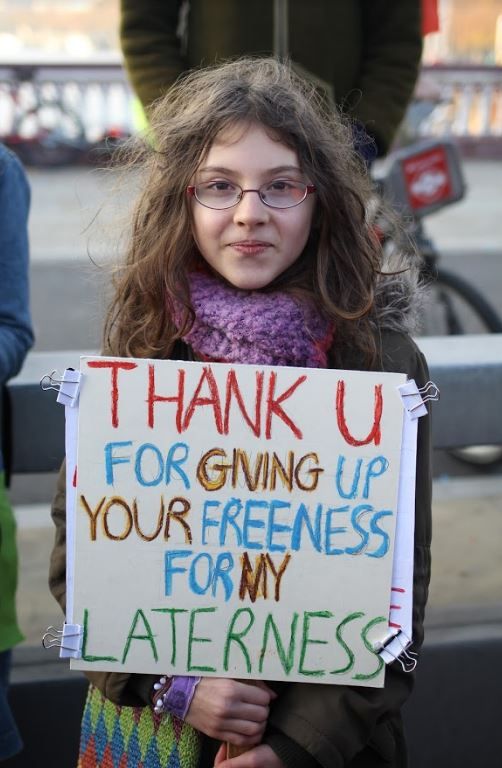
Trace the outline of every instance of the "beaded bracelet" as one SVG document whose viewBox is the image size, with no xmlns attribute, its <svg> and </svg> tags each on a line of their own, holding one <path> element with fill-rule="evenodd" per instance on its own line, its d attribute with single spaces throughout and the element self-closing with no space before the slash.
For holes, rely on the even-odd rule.
<svg viewBox="0 0 502 768">
<path fill-rule="evenodd" d="M 154 684 L 153 688 L 152 699 L 154 706 L 154 712 L 157 714 L 161 714 L 164 710 L 163 705 L 164 697 L 169 689 L 173 681 L 173 677 L 163 676 Z"/>
<path fill-rule="evenodd" d="M 194 695 L 197 684 L 200 682 L 201 677 L 183 676 L 177 676 L 170 678 L 164 676 L 154 686 L 154 693 L 155 703 L 154 710 L 156 714 L 167 712 L 180 719 L 184 720 L 187 714 Z"/>
</svg>

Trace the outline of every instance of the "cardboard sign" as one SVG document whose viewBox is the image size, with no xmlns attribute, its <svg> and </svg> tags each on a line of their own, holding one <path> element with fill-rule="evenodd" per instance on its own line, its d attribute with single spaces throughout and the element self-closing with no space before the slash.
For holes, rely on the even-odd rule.
<svg viewBox="0 0 502 768">
<path fill-rule="evenodd" d="M 84 628 L 81 658 L 70 662 L 75 669 L 202 675 L 383 686 L 384 664 L 373 648 L 388 635 L 390 598 L 404 408 L 397 387 L 406 381 L 406 375 L 277 367 L 86 357 L 81 359 L 82 384 L 78 409 L 78 456 L 73 509 L 69 510 L 69 525 L 74 525 L 72 620 Z"/>
</svg>

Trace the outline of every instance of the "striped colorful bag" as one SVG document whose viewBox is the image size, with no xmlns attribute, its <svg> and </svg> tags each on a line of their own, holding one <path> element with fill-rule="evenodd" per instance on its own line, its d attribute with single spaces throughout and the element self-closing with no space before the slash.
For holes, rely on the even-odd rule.
<svg viewBox="0 0 502 768">
<path fill-rule="evenodd" d="M 189 725 L 178 719 L 165 714 L 156 715 L 151 707 L 138 708 L 117 706 L 103 696 L 95 686 L 90 685 L 84 709 L 82 720 L 78 768 L 196 768 L 199 758 L 201 742 L 201 735 Z"/>
</svg>

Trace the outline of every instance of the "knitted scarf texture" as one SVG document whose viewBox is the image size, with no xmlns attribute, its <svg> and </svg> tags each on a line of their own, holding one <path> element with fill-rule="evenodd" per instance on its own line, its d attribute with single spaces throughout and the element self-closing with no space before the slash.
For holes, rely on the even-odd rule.
<svg viewBox="0 0 502 768">
<path fill-rule="evenodd" d="M 190 290 L 192 303 L 195 313 L 195 322 L 183 338 L 201 359 L 217 362 L 278 365 L 305 367 L 327 367 L 327 352 L 333 339 L 333 325 L 314 306 L 281 292 L 244 291 L 233 287 L 219 278 L 205 272 L 197 272 L 190 275 Z"/>
</svg>

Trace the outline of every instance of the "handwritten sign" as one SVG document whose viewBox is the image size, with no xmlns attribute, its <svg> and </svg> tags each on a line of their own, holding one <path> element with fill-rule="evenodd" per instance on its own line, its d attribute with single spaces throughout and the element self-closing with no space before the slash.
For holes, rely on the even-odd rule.
<svg viewBox="0 0 502 768">
<path fill-rule="evenodd" d="M 373 645 L 387 636 L 400 461 L 403 408 L 397 387 L 407 379 L 403 374 L 377 373 L 93 357 L 81 358 L 82 386 L 79 404 L 78 449 L 75 502 L 74 621 L 84 627 L 82 657 L 70 663 L 76 669 L 224 676 L 383 686 L 383 664 Z"/>
</svg>

